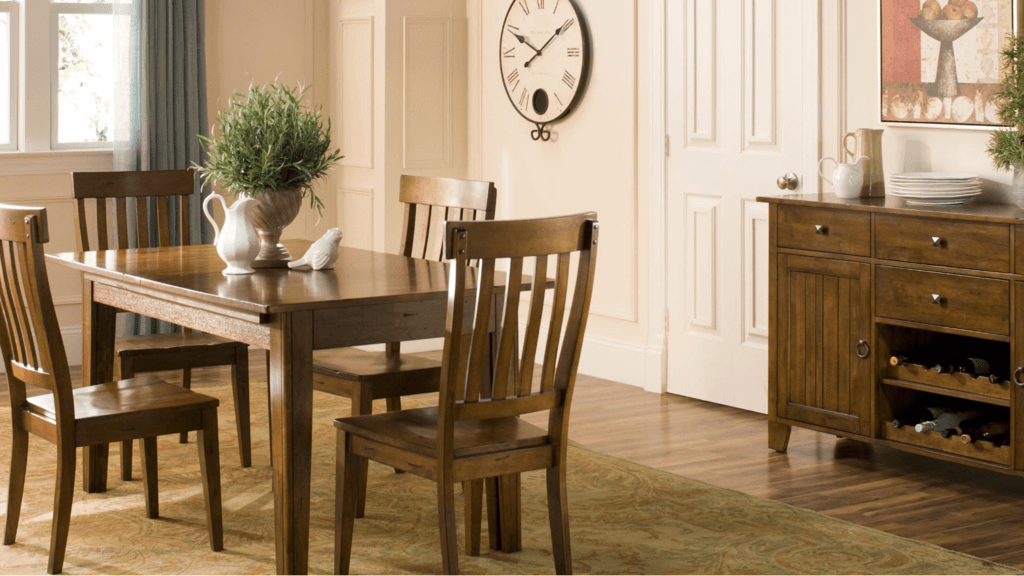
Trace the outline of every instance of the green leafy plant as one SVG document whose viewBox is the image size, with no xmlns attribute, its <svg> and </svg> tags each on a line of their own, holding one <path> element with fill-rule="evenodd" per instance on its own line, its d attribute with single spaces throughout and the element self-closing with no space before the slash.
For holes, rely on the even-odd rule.
<svg viewBox="0 0 1024 576">
<path fill-rule="evenodd" d="M 1003 76 L 996 97 L 999 119 L 1009 127 L 993 131 L 987 150 L 997 168 L 1004 170 L 1024 169 L 1024 36 L 1010 35 L 1008 45 L 1001 53 Z"/>
<path fill-rule="evenodd" d="M 274 81 L 260 86 L 252 83 L 246 93 L 235 92 L 228 107 L 219 112 L 220 136 L 199 137 L 207 155 L 205 166 L 194 165 L 202 176 L 204 185 L 215 182 L 233 194 L 251 197 L 299 188 L 304 197 L 309 196 L 310 206 L 322 213 L 323 203 L 312 190 L 311 183 L 325 175 L 330 166 L 342 157 L 338 149 L 331 150 L 331 126 L 329 118 L 325 126 L 318 108 L 307 107 L 301 102 L 306 89 L 289 88 Z"/>
</svg>

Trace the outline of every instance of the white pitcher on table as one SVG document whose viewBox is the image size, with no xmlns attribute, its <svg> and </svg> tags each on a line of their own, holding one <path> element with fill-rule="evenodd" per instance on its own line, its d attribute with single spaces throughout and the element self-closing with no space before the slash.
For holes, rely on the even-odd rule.
<svg viewBox="0 0 1024 576">
<path fill-rule="evenodd" d="M 260 241 L 252 221 L 252 211 L 260 201 L 253 198 L 240 198 L 229 208 L 222 196 L 212 192 L 203 202 L 203 211 L 215 230 L 214 244 L 218 254 L 228 266 L 222 273 L 235 275 L 250 274 L 256 272 L 251 266 L 260 251 Z M 225 217 L 224 226 L 220 229 L 209 210 L 209 202 L 216 197 L 224 207 Z"/>
<path fill-rule="evenodd" d="M 860 156 L 855 163 L 842 164 L 830 157 L 822 158 L 818 164 L 818 174 L 833 187 L 838 198 L 848 199 L 860 197 L 865 176 L 864 169 L 870 160 L 867 156 Z M 827 160 L 831 160 L 836 165 L 832 172 L 831 180 L 822 173 L 822 164 Z"/>
</svg>

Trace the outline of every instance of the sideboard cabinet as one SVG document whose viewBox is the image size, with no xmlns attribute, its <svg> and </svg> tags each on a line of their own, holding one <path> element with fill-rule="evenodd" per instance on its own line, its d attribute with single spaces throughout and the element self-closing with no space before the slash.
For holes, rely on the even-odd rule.
<svg viewBox="0 0 1024 576">
<path fill-rule="evenodd" d="M 959 207 L 914 207 L 894 198 L 841 200 L 832 195 L 789 195 L 758 198 L 769 205 L 770 230 L 769 447 L 785 452 L 793 425 L 990 469 L 1024 474 L 1024 213 L 1013 206 L 977 203 Z M 1010 438 L 1000 443 L 970 442 L 933 432 L 918 433 L 910 426 L 893 427 L 893 420 L 915 407 L 941 406 L 950 410 L 980 411 L 990 420 L 1010 422 Z M 967 350 L 990 361 L 992 377 L 937 372 L 928 364 L 890 362 L 890 358 L 922 349 L 940 353 Z"/>
</svg>

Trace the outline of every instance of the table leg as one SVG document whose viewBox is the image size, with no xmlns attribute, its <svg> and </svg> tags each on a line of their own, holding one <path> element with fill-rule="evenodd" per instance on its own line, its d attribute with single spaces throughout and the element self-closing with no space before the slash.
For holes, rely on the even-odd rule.
<svg viewBox="0 0 1024 576">
<path fill-rule="evenodd" d="M 83 286 L 83 356 L 82 361 L 84 385 L 94 385 L 111 381 L 113 377 L 113 357 L 115 333 L 115 308 L 92 301 L 94 282 L 84 279 Z M 89 493 L 106 492 L 109 445 L 103 444 L 89 447 L 83 449 L 83 489 Z"/>
<path fill-rule="evenodd" d="M 308 566 L 312 420 L 312 312 L 306 311 L 275 315 L 271 325 L 270 379 L 272 446 L 277 570 L 279 574 L 307 574 Z"/>
</svg>

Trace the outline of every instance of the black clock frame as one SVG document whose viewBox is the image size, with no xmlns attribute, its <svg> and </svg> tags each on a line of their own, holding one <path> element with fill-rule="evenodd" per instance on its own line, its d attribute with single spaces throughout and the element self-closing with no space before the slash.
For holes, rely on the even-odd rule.
<svg viewBox="0 0 1024 576">
<path fill-rule="evenodd" d="M 576 104 L 582 97 L 588 88 L 590 72 L 592 47 L 589 28 L 585 15 L 576 0 L 558 0 L 568 2 L 572 6 L 578 17 L 584 49 L 583 59 L 579 87 L 563 112 L 558 116 L 544 123 L 538 123 L 526 116 L 519 108 L 513 100 L 505 84 L 502 73 L 502 54 L 500 36 L 498 44 L 499 51 L 498 56 L 498 67 L 499 75 L 502 75 L 502 86 L 508 100 L 517 113 L 529 122 L 535 124 L 536 128 L 530 132 L 533 140 L 549 141 L 551 137 L 548 125 L 564 118 L 573 110 Z M 505 34 L 507 21 L 512 9 L 517 5 L 519 0 L 512 0 L 503 20 L 501 35 Z"/>
</svg>

